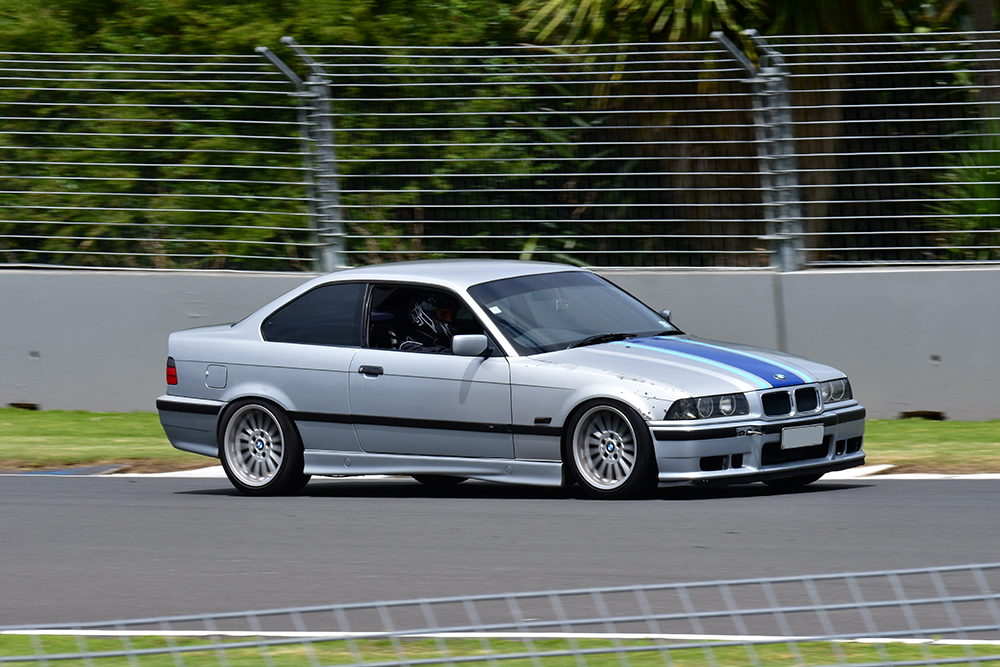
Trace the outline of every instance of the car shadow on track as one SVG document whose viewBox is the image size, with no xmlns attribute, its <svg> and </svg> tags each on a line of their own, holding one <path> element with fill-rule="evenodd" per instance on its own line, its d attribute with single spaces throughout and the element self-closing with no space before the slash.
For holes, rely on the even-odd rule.
<svg viewBox="0 0 1000 667">
<path fill-rule="evenodd" d="M 567 488 L 557 488 L 499 484 L 475 481 L 443 486 L 426 485 L 406 477 L 373 479 L 357 478 L 321 478 L 315 478 L 295 496 L 318 498 L 389 498 L 412 499 L 505 499 L 572 500 L 586 501 L 593 500 L 578 486 Z M 742 499 L 767 498 L 779 496 L 823 493 L 868 488 L 871 484 L 820 481 L 805 487 L 794 489 L 777 489 L 759 483 L 718 487 L 669 487 L 656 489 L 649 497 L 635 500 L 630 502 L 671 501 L 702 501 L 718 499 Z M 209 489 L 179 491 L 183 494 L 241 496 L 232 486 Z"/>
</svg>

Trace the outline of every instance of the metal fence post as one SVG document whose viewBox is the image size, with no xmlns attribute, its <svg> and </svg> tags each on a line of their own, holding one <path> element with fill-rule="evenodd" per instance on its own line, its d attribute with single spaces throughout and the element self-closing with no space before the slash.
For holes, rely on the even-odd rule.
<svg viewBox="0 0 1000 667">
<path fill-rule="evenodd" d="M 760 64 L 755 81 L 755 122 L 759 141 L 763 141 L 769 152 L 765 162 L 774 199 L 773 227 L 767 236 L 777 244 L 777 251 L 772 257 L 772 266 L 783 272 L 798 271 L 804 264 L 802 236 L 803 232 L 789 88 L 788 81 L 789 72 L 781 55 L 753 29 L 745 32 L 761 53 Z"/>
<path fill-rule="evenodd" d="M 332 94 L 326 71 L 290 36 L 285 36 L 280 41 L 290 47 L 313 72 L 306 84 L 314 102 L 311 118 L 311 125 L 314 135 L 315 164 L 317 173 L 321 250 L 321 263 L 325 273 L 348 266 L 344 258 L 345 231 L 337 166 L 335 131 L 331 105 Z"/>
<path fill-rule="evenodd" d="M 780 54 L 771 47 L 753 29 L 745 32 L 765 55 L 761 57 L 762 66 L 758 68 L 721 32 L 713 32 L 711 36 L 732 55 L 750 77 L 749 82 L 753 90 L 753 115 L 757 142 L 762 196 L 768 232 L 762 239 L 774 244 L 770 261 L 771 267 L 783 272 L 800 270 L 803 264 L 801 210 L 799 203 L 793 132 L 787 78 L 788 73 Z"/>
<path fill-rule="evenodd" d="M 310 109 L 315 106 L 311 101 L 312 95 L 300 77 L 285 63 L 267 47 L 259 46 L 254 50 L 276 66 L 297 88 L 297 112 L 299 123 L 303 129 L 302 140 L 304 173 L 306 174 L 309 218 L 309 225 L 313 232 L 313 242 L 317 249 L 313 259 L 322 272 L 330 272 L 326 248 L 319 234 L 319 216 L 316 206 L 316 193 L 312 146 L 316 143 L 310 117 L 316 113 L 310 113 Z"/>
<path fill-rule="evenodd" d="M 313 95 L 314 105 L 312 124 L 316 140 L 314 144 L 318 186 L 320 233 L 322 248 L 322 266 L 325 273 L 347 266 L 343 259 L 343 243 L 345 235 L 342 214 L 332 118 L 330 104 L 330 89 L 326 82 L 314 76 L 309 78 L 307 85 Z"/>
<path fill-rule="evenodd" d="M 300 104 L 300 118 L 309 129 L 309 139 L 305 159 L 307 172 L 316 174 L 311 181 L 310 201 L 318 200 L 318 207 L 311 204 L 312 222 L 317 234 L 318 255 L 317 260 L 321 271 L 326 273 L 347 267 L 343 257 L 345 235 L 341 207 L 335 147 L 334 129 L 330 104 L 331 90 L 322 76 L 311 76 L 305 83 L 282 61 L 266 47 L 258 47 L 257 51 L 278 67 L 296 86 L 300 92 L 300 99 L 310 100 L 308 110 Z M 304 53 L 292 37 L 285 37 L 281 41 L 294 49 L 300 56 Z M 321 75 L 326 73 L 305 54 L 304 61 Z"/>
</svg>

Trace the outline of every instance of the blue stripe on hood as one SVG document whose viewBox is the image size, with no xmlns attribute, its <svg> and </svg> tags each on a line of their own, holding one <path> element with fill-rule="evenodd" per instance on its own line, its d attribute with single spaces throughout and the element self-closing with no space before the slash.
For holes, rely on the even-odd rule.
<svg viewBox="0 0 1000 667">
<path fill-rule="evenodd" d="M 761 389 L 770 389 L 771 385 L 754 375 L 732 366 L 714 361 L 706 358 L 702 355 L 697 356 L 676 351 L 672 351 L 646 344 L 642 341 L 648 341 L 652 339 L 631 339 L 627 341 L 618 341 L 611 344 L 645 349 L 671 355 L 709 365 L 716 367 L 730 374 L 734 374 L 739 376 L 749 383 L 752 388 Z"/>
<path fill-rule="evenodd" d="M 659 337 L 629 339 L 619 344 L 637 344 L 645 348 L 702 360 L 718 365 L 723 365 L 739 372 L 740 375 L 749 374 L 763 381 L 765 386 L 760 388 L 790 386 L 804 384 L 813 381 L 800 372 L 792 370 L 748 352 L 743 352 L 707 343 L 675 338 Z"/>
</svg>

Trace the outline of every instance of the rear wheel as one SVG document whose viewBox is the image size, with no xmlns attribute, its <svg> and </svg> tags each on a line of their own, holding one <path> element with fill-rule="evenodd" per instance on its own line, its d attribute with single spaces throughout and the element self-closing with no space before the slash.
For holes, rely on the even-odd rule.
<svg viewBox="0 0 1000 667">
<path fill-rule="evenodd" d="M 569 423 L 564 444 L 564 456 L 576 479 L 591 497 L 606 499 L 632 498 L 648 494 L 656 485 L 656 469 L 652 440 L 646 424 L 633 409 L 625 405 L 611 402 L 595 401 L 583 405 Z"/>
<path fill-rule="evenodd" d="M 764 483 L 774 488 L 783 489 L 793 489 L 803 487 L 817 481 L 823 474 L 810 474 L 804 475 L 765 480 Z"/>
<path fill-rule="evenodd" d="M 223 416 L 220 443 L 220 458 L 227 476 L 236 488 L 247 495 L 273 495 L 293 493 L 302 489 L 309 480 L 309 476 L 303 473 L 303 450 L 295 430 L 282 410 L 268 402 L 254 399 L 236 402 L 227 409 Z"/>
</svg>

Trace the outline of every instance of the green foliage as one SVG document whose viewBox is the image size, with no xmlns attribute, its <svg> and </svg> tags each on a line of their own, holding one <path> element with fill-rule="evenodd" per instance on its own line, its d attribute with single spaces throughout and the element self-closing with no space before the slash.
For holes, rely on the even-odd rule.
<svg viewBox="0 0 1000 667">
<path fill-rule="evenodd" d="M 388 53 L 326 55 L 331 67 L 349 68 L 348 82 L 334 89 L 334 110 L 338 119 L 337 146 L 343 198 L 352 235 L 350 251 L 359 263 L 380 261 L 373 251 L 391 251 L 396 258 L 490 252 L 504 256 L 619 265 L 642 262 L 644 253 L 661 249 L 677 224 L 648 218 L 658 214 L 659 195 L 642 191 L 657 178 L 635 179 L 633 171 L 658 172 L 657 155 L 638 155 L 633 142 L 641 141 L 638 116 L 647 100 L 641 85 L 622 82 L 627 66 L 616 72 L 570 48 L 526 76 L 523 57 L 531 51 L 507 51 L 502 54 L 449 52 L 447 58 L 414 61 L 420 53 L 398 48 Z M 388 70 L 395 81 L 413 82 L 387 92 L 379 84 Z M 613 98 L 609 86 L 624 97 Z M 421 239 L 403 240 L 403 233 Z M 701 83 L 689 82 L 687 90 Z"/>
<path fill-rule="evenodd" d="M 542 43 L 554 38 L 563 43 L 585 43 L 705 40 L 714 30 L 727 30 L 732 33 L 738 33 L 744 28 L 754 26 L 765 18 L 759 0 L 523 0 L 518 9 L 526 14 L 527 20 L 523 30 Z"/>
<path fill-rule="evenodd" d="M 983 124 L 983 133 L 969 138 L 969 143 L 962 151 L 951 154 L 946 158 L 944 166 L 946 170 L 940 178 L 941 185 L 934 190 L 935 199 L 931 205 L 931 221 L 941 240 L 943 259 L 984 261 L 1000 259 L 1000 126 L 995 122 Z"/>
<path fill-rule="evenodd" d="M 923 31 L 957 26 L 968 13 L 965 0 L 811 0 L 782 0 L 771 2 L 756 0 L 523 0 L 517 8 L 525 17 L 524 32 L 538 42 L 587 43 L 705 40 L 713 30 L 725 31 L 736 39 L 742 30 L 753 28 L 764 34 L 844 34 Z"/>
<path fill-rule="evenodd" d="M 65 13 L 60 7 L 53 5 L 40 5 L 32 0 L 0 0 L 0 51 L 11 52 L 64 52 L 74 50 L 78 40 L 72 24 L 66 19 Z"/>
<path fill-rule="evenodd" d="M 229 61 L 200 59 L 201 65 L 122 64 L 120 60 L 90 56 L 54 58 L 27 55 L 11 58 L 22 78 L 0 89 L 0 105 L 8 117 L 0 137 L 0 173 L 6 186 L 0 200 L 5 212 L 0 234 L 7 239 L 7 261 L 96 266 L 124 264 L 136 268 L 309 268 L 311 249 L 300 171 L 294 109 L 284 100 L 276 106 L 272 95 L 241 90 L 227 83 Z M 283 96 L 292 86 L 278 79 L 273 91 Z M 285 255 L 273 260 L 274 248 L 280 248 Z"/>
<path fill-rule="evenodd" d="M 246 93 L 247 85 L 226 85 L 228 65 L 218 62 L 191 72 L 189 82 L 141 83 L 140 79 L 178 79 L 176 72 L 157 77 L 153 67 L 117 67 L 113 65 L 61 65 L 67 74 L 44 73 L 0 87 L 1 114 L 19 119 L 0 126 L 0 174 L 8 185 L 0 196 L 6 222 L 0 222 L 0 257 L 9 262 L 102 265 L 119 263 L 108 252 L 136 267 L 269 268 L 313 268 L 296 116 L 292 99 Z M 136 0 L 0 0 L 0 51 L 178 55 L 237 54 L 254 57 L 255 46 L 268 45 L 299 70 L 303 66 L 278 40 L 292 34 L 302 43 L 373 44 L 480 44 L 513 41 L 518 30 L 511 0 Z M 14 75 L 49 68 L 26 62 L 7 66 Z M 210 93 L 205 89 L 230 87 L 232 94 Z M 358 151 L 361 158 L 380 151 Z M 379 235 L 379 229 L 366 229 L 363 233 Z M 241 243 L 224 242 L 236 236 Z"/>
<path fill-rule="evenodd" d="M 149 84 L 145 93 L 116 90 L 110 82 L 124 75 L 109 66 L 92 66 L 57 83 L 45 75 L 0 89 L 1 113 L 7 117 L 0 131 L 0 176 L 7 185 L 0 201 L 6 222 L 0 222 L 0 259 L 106 266 L 105 253 L 115 253 L 133 267 L 314 268 L 294 109 L 274 104 L 275 97 L 207 94 L 195 85 Z M 431 82 L 402 91 L 408 97 L 424 99 L 393 120 L 406 141 L 379 145 L 384 120 L 362 114 L 367 107 L 390 104 L 383 89 L 359 87 L 344 94 L 338 120 L 338 152 L 348 223 L 361 261 L 375 261 L 364 252 L 391 250 L 398 257 L 444 255 L 449 248 L 417 238 L 434 219 L 445 233 L 464 238 L 451 248 L 460 252 L 487 249 L 525 257 L 559 257 L 551 253 L 617 250 L 615 237 L 634 239 L 642 232 L 661 237 L 628 249 L 638 254 L 661 248 L 672 229 L 625 222 L 647 198 L 631 174 L 663 172 L 660 154 L 633 159 L 613 144 L 616 135 L 631 143 L 642 131 L 618 133 L 598 119 L 615 79 L 575 89 L 576 100 L 562 100 L 566 89 L 558 75 L 528 84 L 498 74 L 456 104 Z M 667 41 L 705 39 L 711 31 L 850 32 L 939 29 L 968 15 L 964 0 L 815 0 L 351 0 L 0 0 L 0 51 L 141 54 L 252 54 L 254 47 L 266 44 L 305 75 L 304 67 L 278 40 L 292 34 L 302 44 L 404 46 L 510 45 L 529 38 L 540 42 Z M 653 119 L 649 132 L 675 132 L 675 119 Z M 511 100 L 537 95 L 554 113 Z M 469 185 L 486 170 L 494 174 L 488 196 L 482 185 Z M 713 202 L 689 200 L 696 219 Z M 88 78 L 107 82 L 106 91 L 88 90 Z M 683 194 L 678 196 L 673 217 L 685 216 Z M 557 215 L 540 205 L 556 199 L 562 207 Z M 639 99 L 629 122 L 643 124 Z M 434 114 L 444 110 L 464 113 L 453 121 Z M 201 73 L 223 85 L 226 75 Z M 491 61 L 498 71 L 507 63 L 499 56 Z M 676 136 L 693 144 L 701 137 Z M 404 55 L 398 72 L 408 74 Z M 748 190 L 734 181 L 732 191 Z M 14 256 L 12 248 L 31 251 Z"/>
<path fill-rule="evenodd" d="M 203 54 L 251 54 L 258 44 L 278 48 L 281 35 L 294 35 L 302 43 L 388 45 L 450 45 L 512 43 L 519 25 L 513 10 L 516 0 L 130 0 L 0 0 L 0 51 L 75 51 L 118 53 Z"/>
</svg>

